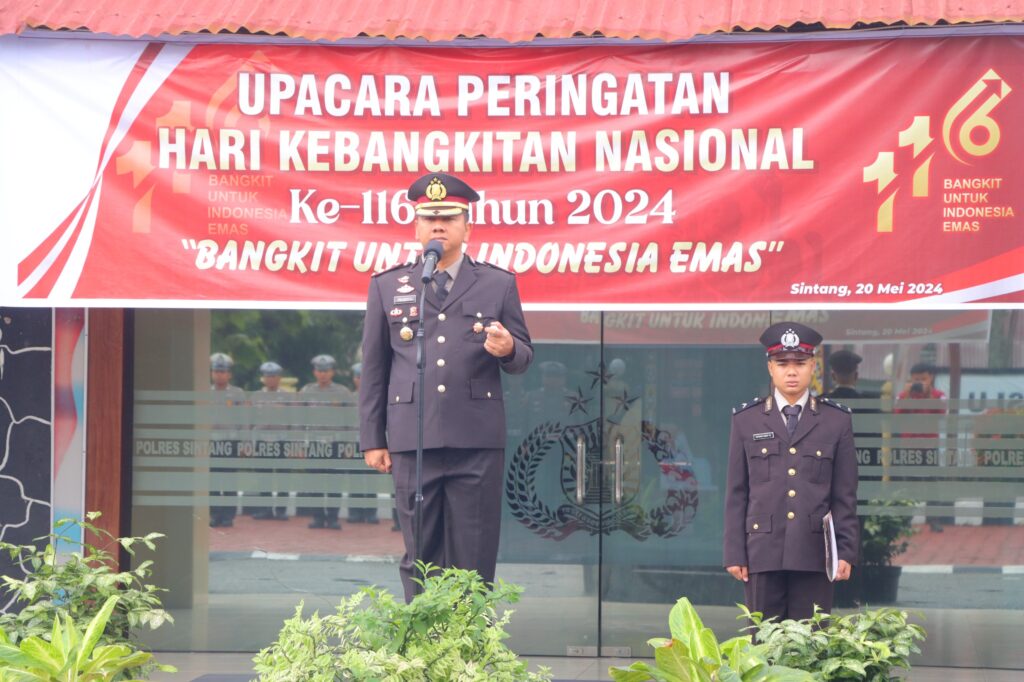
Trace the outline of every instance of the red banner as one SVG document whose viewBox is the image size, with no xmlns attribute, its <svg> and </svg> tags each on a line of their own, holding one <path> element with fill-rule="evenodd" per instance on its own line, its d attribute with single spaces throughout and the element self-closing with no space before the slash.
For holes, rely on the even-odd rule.
<svg viewBox="0 0 1024 682">
<path fill-rule="evenodd" d="M 443 170 L 463 177 L 484 196 L 474 208 L 468 254 L 516 272 L 527 308 L 681 309 L 700 305 L 798 308 L 911 302 L 924 307 L 1024 302 L 1024 230 L 1019 216 L 1024 148 L 1024 38 L 1009 36 L 625 47 L 438 48 L 211 45 L 136 45 L 108 118 L 84 191 L 18 255 L 17 282 L 4 282 L 4 293 L 30 303 L 361 307 L 371 273 L 418 256 L 405 189 L 420 175 Z M 26 181 L 44 196 L 62 192 L 40 176 Z"/>
</svg>

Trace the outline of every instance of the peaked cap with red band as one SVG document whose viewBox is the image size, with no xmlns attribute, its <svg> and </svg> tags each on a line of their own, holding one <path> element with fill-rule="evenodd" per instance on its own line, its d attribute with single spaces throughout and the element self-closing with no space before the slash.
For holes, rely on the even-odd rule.
<svg viewBox="0 0 1024 682">
<path fill-rule="evenodd" d="M 423 176 L 414 182 L 408 190 L 408 199 L 415 203 L 417 215 L 432 216 L 455 215 L 463 211 L 468 211 L 470 204 L 480 199 L 476 191 L 463 181 L 456 177 L 445 173 L 432 173 Z"/>
<path fill-rule="evenodd" d="M 785 354 L 790 357 L 807 358 L 813 356 L 817 345 L 821 343 L 823 337 L 819 333 L 807 326 L 794 322 L 780 322 L 771 326 L 764 331 L 759 340 L 766 347 L 766 356 L 777 358 Z"/>
</svg>

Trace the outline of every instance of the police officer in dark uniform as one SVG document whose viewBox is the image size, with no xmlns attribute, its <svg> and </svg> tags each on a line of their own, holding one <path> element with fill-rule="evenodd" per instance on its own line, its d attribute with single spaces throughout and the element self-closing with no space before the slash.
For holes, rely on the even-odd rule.
<svg viewBox="0 0 1024 682">
<path fill-rule="evenodd" d="M 863 357 L 849 350 L 841 349 L 828 356 L 828 362 L 831 368 L 831 375 L 835 388 L 828 393 L 828 397 L 840 401 L 865 397 L 855 388 L 858 378 L 858 367 Z"/>
<path fill-rule="evenodd" d="M 250 398 L 253 419 L 251 452 L 255 458 L 276 459 L 283 457 L 283 450 L 289 425 L 285 424 L 288 407 L 293 395 L 281 390 L 282 366 L 275 361 L 266 361 L 259 366 L 262 386 L 260 391 L 252 393 Z M 262 479 L 258 485 L 262 490 L 258 495 L 275 499 L 252 515 L 255 520 L 287 520 L 286 505 L 289 492 L 282 490 L 287 468 L 257 469 L 257 478 Z"/>
<path fill-rule="evenodd" d="M 311 359 L 315 380 L 303 386 L 299 391 L 306 406 L 316 408 L 306 425 L 310 436 L 307 441 L 308 453 L 316 453 L 317 458 L 327 453 L 326 459 L 339 460 L 338 445 L 341 433 L 339 424 L 341 407 L 356 402 L 352 391 L 346 387 L 333 381 L 337 364 L 335 358 L 326 354 L 320 354 Z M 309 528 L 342 530 L 339 518 L 341 492 L 328 492 L 321 494 L 325 501 L 312 509 L 313 520 L 309 524 Z M 329 483 L 343 480 L 344 472 L 330 468 L 312 468 L 308 472 Z"/>
<path fill-rule="evenodd" d="M 845 349 L 841 349 L 830 354 L 827 359 L 834 388 L 825 396 L 851 407 L 856 414 L 877 414 L 881 412 L 876 403 L 868 402 L 879 400 L 879 394 L 859 390 L 856 386 L 859 377 L 858 368 L 863 359 L 859 354 Z M 877 466 L 881 464 L 879 448 L 876 444 L 880 441 L 882 433 L 861 431 L 854 434 L 863 439 L 862 444 L 858 449 L 858 460 L 861 465 Z M 880 477 L 868 477 L 863 480 L 880 480 Z M 864 440 L 869 441 L 867 446 L 862 445 Z"/>
<path fill-rule="evenodd" d="M 246 409 L 247 398 L 244 390 L 230 383 L 234 361 L 227 353 L 215 352 L 210 357 L 212 407 L 213 413 L 227 414 Z M 232 527 L 237 509 L 238 468 L 234 467 L 211 466 L 211 497 L 223 499 L 210 506 L 210 527 Z M 211 457 L 220 461 L 237 459 L 239 452 L 239 425 L 244 419 L 225 419 L 226 423 L 213 425 L 211 432 Z"/>
<path fill-rule="evenodd" d="M 409 189 L 408 198 L 416 204 L 416 238 L 424 245 L 435 239 L 444 244 L 435 279 L 427 284 L 425 310 L 419 310 L 421 262 L 402 265 L 375 275 L 370 281 L 362 347 L 362 380 L 359 394 L 361 447 L 368 466 L 394 475 L 397 505 L 406 551 L 400 569 L 407 600 L 413 596 L 415 542 L 413 531 L 418 410 L 415 330 L 423 323 L 426 342 L 422 530 L 422 560 L 442 566 L 477 570 L 486 581 L 493 581 L 499 537 L 506 430 L 500 370 L 514 374 L 525 372 L 534 356 L 513 273 L 466 257 L 461 250 L 473 227 L 468 218 L 469 205 L 480 197 L 462 180 L 444 173 L 432 173 L 417 180 Z"/>
<path fill-rule="evenodd" d="M 811 395 L 809 389 L 813 375 L 815 348 L 823 338 L 814 330 L 795 322 L 782 322 L 769 327 L 759 339 L 766 348 L 772 387 L 770 395 L 745 403 L 733 410 L 726 492 L 723 559 L 727 571 L 744 584 L 747 607 L 769 618 L 800 619 L 811 617 L 815 603 L 825 612 L 832 611 L 833 587 L 826 574 L 822 517 L 831 511 L 835 528 L 838 562 L 837 580 L 848 579 L 859 549 L 859 528 L 856 512 L 858 474 L 850 410 L 830 399 Z"/>
</svg>

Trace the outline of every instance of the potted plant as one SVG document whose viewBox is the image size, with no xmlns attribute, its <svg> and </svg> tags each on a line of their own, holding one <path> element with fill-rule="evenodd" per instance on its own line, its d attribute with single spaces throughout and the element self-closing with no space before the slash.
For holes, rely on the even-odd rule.
<svg viewBox="0 0 1024 682">
<path fill-rule="evenodd" d="M 809 672 L 792 667 L 767 661 L 759 646 L 752 645 L 750 636 L 739 636 L 720 643 L 711 629 L 705 626 L 689 600 L 685 597 L 678 599 L 669 616 L 670 638 L 651 638 L 648 642 L 654 649 L 654 661 L 637 661 L 626 667 L 609 667 L 609 673 L 615 682 L 715 682 L 719 680 L 770 682 L 813 682 L 814 678 Z"/>
<path fill-rule="evenodd" d="M 128 669 L 127 674 L 134 678 L 147 677 L 156 667 L 149 657 L 136 655 L 141 646 L 135 639 L 134 630 L 143 627 L 155 629 L 166 623 L 173 623 L 173 617 L 163 609 L 160 596 L 165 590 L 146 582 L 152 573 L 152 561 L 143 561 L 132 571 L 119 571 L 113 552 L 121 547 L 134 556 L 139 545 L 155 550 L 155 541 L 163 537 L 159 532 L 140 537 L 116 537 L 92 524 L 100 516 L 100 512 L 88 512 L 85 520 L 62 518 L 55 523 L 55 532 L 35 539 L 34 544 L 18 545 L 0 541 L 0 552 L 4 553 L 28 575 L 23 579 L 0 575 L 0 594 L 14 597 L 14 608 L 0 615 L 0 629 L 5 644 L 16 649 L 25 641 L 50 641 L 56 625 L 66 633 L 70 632 L 68 621 L 80 632 L 98 626 L 96 646 L 127 646 L 130 650 L 117 649 L 117 658 L 140 664 L 138 668 Z M 69 548 L 65 553 L 57 553 L 58 544 Z M 101 620 L 96 617 L 109 610 Z M 7 679 L 0 671 L 0 681 Z"/>
<path fill-rule="evenodd" d="M 431 682 L 437 680 L 458 680 L 468 682 L 549 682 L 551 673 L 543 667 L 535 674 L 502 642 L 507 636 L 504 629 L 513 612 L 501 610 L 500 603 L 517 601 L 522 589 L 500 580 L 491 587 L 474 571 L 451 568 L 442 570 L 418 562 L 422 591 L 408 604 L 395 599 L 388 591 L 369 586 L 343 600 L 333 615 L 322 616 L 317 612 L 303 618 L 303 604 L 298 606 L 294 617 L 286 621 L 276 641 L 253 658 L 259 682 L 332 682 L 338 680 L 387 680 L 397 682 Z"/>
<path fill-rule="evenodd" d="M 909 672 L 911 655 L 921 652 L 916 643 L 925 640 L 926 632 L 920 625 L 910 623 L 908 612 L 890 607 L 854 613 L 844 616 L 826 614 L 816 609 L 812 618 L 801 620 L 763 620 L 760 613 L 752 613 L 744 608 L 745 615 L 752 623 L 758 642 L 757 650 L 768 662 L 810 672 L 817 681 L 828 682 L 834 680 L 862 680 L 866 682 L 885 682 L 896 679 L 893 674 L 897 668 Z"/>
<path fill-rule="evenodd" d="M 860 517 L 861 533 L 861 556 L 859 565 L 854 568 L 850 581 L 836 584 L 836 605 L 846 607 L 864 604 L 891 604 L 896 602 L 901 567 L 892 565 L 893 559 L 907 550 L 908 540 L 915 532 L 911 525 L 912 518 L 910 514 L 879 513 Z M 867 503 L 873 507 L 896 508 L 916 507 L 917 501 L 907 499 L 874 499 Z"/>
<path fill-rule="evenodd" d="M 58 605 L 82 628 L 91 620 L 111 595 L 119 598 L 106 626 L 101 643 L 114 643 L 131 628 L 143 626 L 155 629 L 166 623 L 173 623 L 173 617 L 162 608 L 160 593 L 167 591 L 146 582 L 152 573 L 153 560 L 142 561 L 134 570 L 118 572 L 113 550 L 123 548 L 134 557 L 138 544 L 154 551 L 156 541 L 164 536 L 158 532 L 141 537 L 116 537 L 91 523 L 100 517 L 100 512 L 88 512 L 85 520 L 62 518 L 55 523 L 55 532 L 35 539 L 35 544 L 16 545 L 0 541 L 0 551 L 7 553 L 13 562 L 23 567 L 28 576 L 23 580 L 3 575 L 0 590 L 15 595 L 16 610 L 0 615 L 0 625 L 16 642 L 25 636 L 47 634 L 49 616 Z M 56 549 L 61 543 L 71 549 L 61 556 Z"/>
<path fill-rule="evenodd" d="M 151 664 L 152 654 L 136 650 L 128 643 L 100 644 L 103 634 L 119 600 L 118 596 L 109 596 L 82 632 L 78 630 L 74 618 L 62 609 L 55 611 L 49 637 L 30 636 L 23 639 L 15 646 L 4 632 L 0 629 L 0 680 L 32 682 L 111 682 L 125 679 L 129 671 L 154 667 L 165 672 L 178 672 L 173 666 Z"/>
</svg>

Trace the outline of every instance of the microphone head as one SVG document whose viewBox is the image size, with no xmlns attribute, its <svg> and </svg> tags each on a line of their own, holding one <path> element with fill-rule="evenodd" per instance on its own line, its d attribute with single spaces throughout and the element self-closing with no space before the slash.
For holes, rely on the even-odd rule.
<svg viewBox="0 0 1024 682">
<path fill-rule="evenodd" d="M 433 253 L 437 259 L 440 259 L 443 254 L 443 244 L 438 240 L 430 240 L 424 247 L 423 254 L 425 258 L 429 253 Z"/>
</svg>

